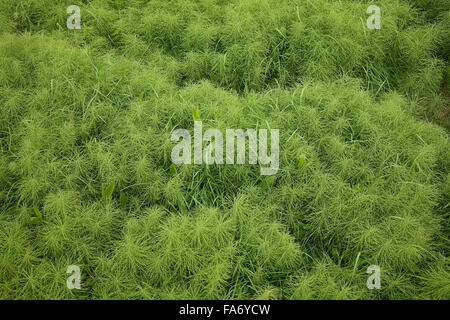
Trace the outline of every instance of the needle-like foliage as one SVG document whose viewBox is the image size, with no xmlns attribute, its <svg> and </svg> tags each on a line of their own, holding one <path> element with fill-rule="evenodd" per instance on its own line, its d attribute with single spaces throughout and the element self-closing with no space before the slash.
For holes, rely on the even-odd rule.
<svg viewBox="0 0 450 320">
<path fill-rule="evenodd" d="M 450 163 L 448 116 L 450 86 L 448 1 L 391 0 L 377 2 L 382 10 L 381 30 L 368 30 L 366 25 L 368 1 L 278 1 L 104 0 L 80 1 L 82 21 L 81 30 L 66 29 L 67 9 L 73 0 L 13 0 L 0 2 L 0 299 L 450 299 L 449 249 Z M 204 129 L 280 129 L 280 169 L 275 176 L 262 177 L 258 165 L 174 165 L 171 160 L 173 129 L 186 128 L 192 133 L 195 120 L 202 120 Z M 381 290 L 368 290 L 366 270 L 371 264 L 381 267 Z M 66 288 L 68 265 L 81 267 L 81 290 Z"/>
</svg>

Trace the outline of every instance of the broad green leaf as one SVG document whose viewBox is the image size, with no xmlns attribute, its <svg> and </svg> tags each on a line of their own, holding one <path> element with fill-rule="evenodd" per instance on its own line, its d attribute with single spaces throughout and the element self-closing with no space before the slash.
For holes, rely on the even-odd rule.
<svg viewBox="0 0 450 320">
<path fill-rule="evenodd" d="M 297 168 L 301 168 L 304 164 L 306 161 L 306 156 L 305 154 L 301 154 L 298 160 L 297 164 Z"/>
<path fill-rule="evenodd" d="M 266 177 L 262 180 L 261 185 L 264 190 L 270 189 L 274 184 L 276 181 L 277 177 L 274 175 Z"/>
<path fill-rule="evenodd" d="M 170 169 L 169 167 L 169 172 L 171 176 L 175 176 L 177 173 L 177 172 L 175 164 L 171 164 Z"/>
<path fill-rule="evenodd" d="M 115 188 L 115 182 L 112 182 L 105 188 L 103 184 L 102 187 L 102 199 L 106 200 L 111 198 Z"/>
<path fill-rule="evenodd" d="M 120 194 L 120 198 L 119 203 L 120 201 L 120 205 L 122 208 L 126 207 L 126 206 L 128 202 L 128 197 L 126 193 L 121 192 Z"/>
<path fill-rule="evenodd" d="M 40 211 L 37 206 L 33 206 L 33 209 L 35 213 L 37 218 L 42 219 L 42 215 Z"/>
<path fill-rule="evenodd" d="M 33 209 L 36 216 L 31 218 L 29 222 L 34 225 L 41 224 L 43 221 L 42 213 L 40 211 L 37 206 L 33 206 Z"/>
<path fill-rule="evenodd" d="M 199 108 L 193 105 L 192 106 L 192 113 L 194 121 L 201 121 Z"/>
</svg>

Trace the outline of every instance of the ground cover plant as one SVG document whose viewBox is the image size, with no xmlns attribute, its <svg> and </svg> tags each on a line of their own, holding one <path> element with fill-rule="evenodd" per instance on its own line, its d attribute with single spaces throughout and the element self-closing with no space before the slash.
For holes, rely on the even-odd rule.
<svg viewBox="0 0 450 320">
<path fill-rule="evenodd" d="M 449 243 L 450 177 L 449 121 L 450 66 L 448 61 L 450 20 L 448 0 L 331 1 L 181 0 L 177 1 L 115 0 L 8 0 L 0 4 L 0 299 L 450 299 Z M 193 121 L 201 119 L 205 128 L 280 128 L 280 169 L 275 176 L 262 176 L 257 165 L 173 165 L 171 133 L 176 128 L 193 128 Z M 366 28 L 367 8 L 372 3 L 382 9 L 381 30 Z M 74 4 L 81 8 L 81 30 L 66 29 L 67 7 Z M 381 266 L 381 289 L 368 291 L 366 268 L 371 265 Z M 81 289 L 69 289 L 66 284 L 70 264 L 81 267 Z"/>
</svg>

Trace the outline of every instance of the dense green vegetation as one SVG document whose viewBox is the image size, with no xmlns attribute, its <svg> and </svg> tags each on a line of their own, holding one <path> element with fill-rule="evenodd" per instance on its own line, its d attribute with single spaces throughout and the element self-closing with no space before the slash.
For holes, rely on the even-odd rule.
<svg viewBox="0 0 450 320">
<path fill-rule="evenodd" d="M 181 1 L 115 0 L 13 0 L 0 2 L 0 298 L 6 299 L 374 299 L 450 299 L 449 243 L 450 179 L 449 117 L 450 69 L 450 11 L 448 0 L 331 1 L 228 0 Z M 256 165 L 172 165 L 170 154 L 174 144 L 170 138 L 174 128 L 193 128 L 192 105 L 198 107 L 205 128 L 280 128 L 280 169 L 275 176 L 263 177 Z M 373 3 L 382 7 L 381 30 L 366 29 L 366 8 Z M 82 29 L 68 31 L 66 7 L 72 4 L 81 6 Z M 82 270 L 82 290 L 68 290 L 66 268 L 78 264 Z M 381 290 L 366 289 L 368 265 L 381 266 Z"/>
</svg>

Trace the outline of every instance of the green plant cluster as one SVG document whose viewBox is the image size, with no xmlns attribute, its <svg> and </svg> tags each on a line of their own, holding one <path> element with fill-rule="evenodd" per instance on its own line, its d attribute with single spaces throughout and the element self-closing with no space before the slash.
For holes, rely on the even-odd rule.
<svg viewBox="0 0 450 320">
<path fill-rule="evenodd" d="M 0 299 L 450 299 L 449 221 L 450 193 L 450 154 L 448 130 L 450 71 L 448 62 L 450 13 L 448 1 L 401 0 L 379 1 L 306 1 L 206 0 L 202 1 L 80 0 L 82 29 L 69 31 L 65 25 L 71 0 L 13 0 L 0 3 Z M 280 169 L 275 176 L 263 177 L 256 165 L 172 165 L 170 135 L 175 128 L 193 129 L 193 121 L 201 118 L 205 129 L 250 128 L 280 128 Z M 365 24 L 369 4 L 378 4 L 382 10 L 381 30 L 368 30 Z M 67 266 L 80 265 L 82 273 L 81 291 L 66 288 Z M 367 290 L 367 266 L 381 266 L 381 290 Z"/>
</svg>

